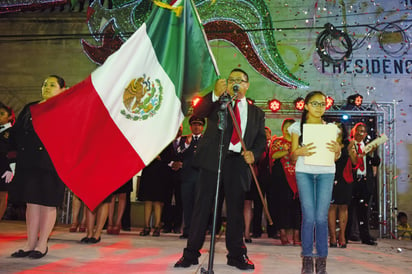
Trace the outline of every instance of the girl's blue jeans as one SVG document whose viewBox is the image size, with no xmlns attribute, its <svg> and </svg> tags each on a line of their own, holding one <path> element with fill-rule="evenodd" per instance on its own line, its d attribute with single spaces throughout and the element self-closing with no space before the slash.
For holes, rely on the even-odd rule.
<svg viewBox="0 0 412 274">
<path fill-rule="evenodd" d="M 334 174 L 315 174 L 296 172 L 296 176 L 302 212 L 301 238 L 302 242 L 302 256 L 308 256 L 327 257 L 328 253 L 328 212 L 331 200 L 334 178 Z M 316 247 L 317 254 L 315 255 L 313 251 L 314 238 Z"/>
</svg>

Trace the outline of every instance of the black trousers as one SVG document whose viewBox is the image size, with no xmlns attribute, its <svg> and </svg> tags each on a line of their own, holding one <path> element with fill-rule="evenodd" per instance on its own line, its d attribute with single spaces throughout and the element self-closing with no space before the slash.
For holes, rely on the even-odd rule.
<svg viewBox="0 0 412 274">
<path fill-rule="evenodd" d="M 177 233 L 180 233 L 182 222 L 183 215 L 182 204 L 181 189 L 181 185 L 180 172 L 175 172 L 171 173 L 170 181 L 167 188 L 163 191 L 166 191 L 166 199 L 164 204 L 162 216 L 162 220 L 164 223 L 164 229 L 168 230 L 172 230 Z M 172 206 L 173 195 L 176 203 Z"/>
<path fill-rule="evenodd" d="M 227 216 L 226 235 L 226 246 L 228 250 L 228 257 L 238 258 L 247 253 L 243 240 L 244 222 L 243 214 L 245 191 L 241 184 L 242 181 L 247 180 L 250 182 L 250 178 L 244 176 L 246 170 L 241 170 L 244 166 L 244 160 L 242 156 L 229 156 L 225 158 L 222 169 L 221 181 L 226 201 Z M 207 227 L 211 209 L 213 209 L 217 180 L 217 172 L 210 172 L 201 168 L 192 219 L 187 246 L 184 250 L 184 257 L 191 259 L 201 256 L 199 251 L 202 247 L 205 239 L 205 234 Z"/>
<path fill-rule="evenodd" d="M 196 186 L 198 181 L 199 175 L 199 171 L 196 169 L 190 168 L 192 172 L 188 172 L 184 174 L 182 173 L 181 196 L 183 212 L 183 217 L 184 223 L 183 234 L 188 236 L 192 220 L 194 203 L 195 203 Z"/>
<path fill-rule="evenodd" d="M 348 220 L 347 227 L 347 237 L 353 234 L 357 234 L 351 231 L 352 226 L 352 222 L 357 222 L 359 229 L 359 236 L 362 241 L 369 241 L 370 237 L 369 228 L 370 206 L 372 199 L 372 194 L 370 190 L 371 188 L 369 184 L 373 183 L 368 181 L 368 177 L 358 177 L 353 183 L 353 196 L 351 204 L 349 208 Z"/>
</svg>

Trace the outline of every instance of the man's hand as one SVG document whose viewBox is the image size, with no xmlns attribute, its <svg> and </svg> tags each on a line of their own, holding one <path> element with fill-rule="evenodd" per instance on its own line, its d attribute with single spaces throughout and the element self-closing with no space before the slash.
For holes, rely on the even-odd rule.
<svg viewBox="0 0 412 274">
<path fill-rule="evenodd" d="M 5 183 L 10 183 L 12 181 L 14 174 L 13 176 L 13 172 L 9 171 L 5 171 L 1 177 L 3 179 L 5 179 Z"/>
<path fill-rule="evenodd" d="M 253 164 L 255 161 L 254 155 L 252 151 L 244 151 L 240 154 L 244 157 L 245 162 L 248 164 Z"/>
<path fill-rule="evenodd" d="M 218 79 L 215 84 L 214 93 L 214 94 L 216 97 L 220 97 L 221 95 L 227 91 L 227 83 L 226 79 L 225 79 L 221 78 L 223 79 Z"/>
<path fill-rule="evenodd" d="M 366 154 L 368 154 L 372 157 L 375 150 L 377 149 L 379 145 L 375 143 L 375 144 L 372 145 L 369 152 Z"/>
<path fill-rule="evenodd" d="M 174 161 L 172 164 L 171 169 L 172 167 L 172 170 L 176 171 L 182 168 L 183 163 L 180 161 Z"/>
</svg>

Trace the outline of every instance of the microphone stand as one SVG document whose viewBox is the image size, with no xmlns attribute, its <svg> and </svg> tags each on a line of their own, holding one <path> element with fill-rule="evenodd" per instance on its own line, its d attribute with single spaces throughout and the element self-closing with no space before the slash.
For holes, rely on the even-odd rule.
<svg viewBox="0 0 412 274">
<path fill-rule="evenodd" d="M 215 243 L 216 227 L 217 217 L 218 201 L 220 186 L 220 182 L 222 162 L 224 134 L 227 126 L 227 112 L 229 111 L 235 129 L 237 134 L 238 134 L 243 151 L 246 151 L 246 147 L 242 137 L 241 132 L 231 105 L 232 101 L 237 98 L 237 92 L 235 92 L 235 96 L 231 97 L 227 93 L 223 95 L 219 98 L 220 108 L 218 112 L 218 128 L 221 132 L 220 133 L 220 141 L 219 148 L 217 181 L 215 197 L 214 206 L 212 228 L 210 245 L 209 252 L 208 269 L 201 268 L 201 273 L 207 273 L 214 274 L 213 268 L 214 254 Z M 253 168 L 252 164 L 249 164 L 250 169 L 255 183 L 260 197 L 262 201 L 263 206 L 269 225 L 274 225 L 270 215 L 266 204 L 260 187 L 257 178 L 256 174 Z"/>
<path fill-rule="evenodd" d="M 214 255 L 215 241 L 216 229 L 217 217 L 218 201 L 220 185 L 221 171 L 222 163 L 223 159 L 222 159 L 224 143 L 224 135 L 227 124 L 226 120 L 227 118 L 227 110 L 229 106 L 233 100 L 228 93 L 222 95 L 219 99 L 220 108 L 218 112 L 218 128 L 220 131 L 220 137 L 218 159 L 218 164 L 217 181 L 215 197 L 214 204 L 213 217 L 211 237 L 209 252 L 208 269 L 201 268 L 201 273 L 207 273 L 214 274 L 213 267 Z"/>
</svg>

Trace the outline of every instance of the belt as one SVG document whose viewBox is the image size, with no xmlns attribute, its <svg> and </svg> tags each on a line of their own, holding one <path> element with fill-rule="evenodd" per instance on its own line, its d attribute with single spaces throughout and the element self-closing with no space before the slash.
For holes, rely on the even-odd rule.
<svg viewBox="0 0 412 274">
<path fill-rule="evenodd" d="M 355 178 L 360 179 L 365 179 L 366 177 L 366 175 L 357 175 L 357 177 Z"/>
<path fill-rule="evenodd" d="M 235 152 L 231 150 L 228 150 L 226 154 L 227 157 L 234 157 L 241 156 L 241 153 L 239 152 Z"/>
</svg>

